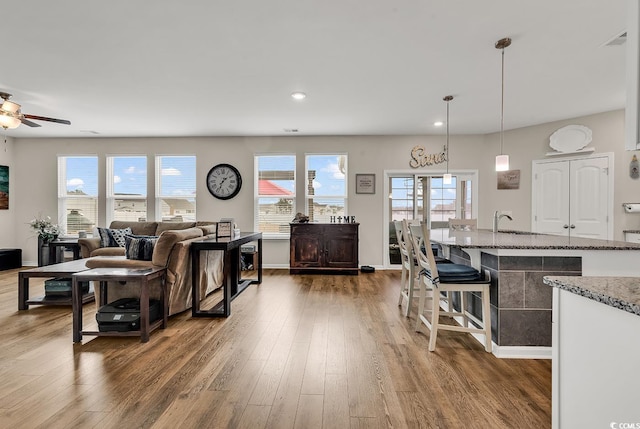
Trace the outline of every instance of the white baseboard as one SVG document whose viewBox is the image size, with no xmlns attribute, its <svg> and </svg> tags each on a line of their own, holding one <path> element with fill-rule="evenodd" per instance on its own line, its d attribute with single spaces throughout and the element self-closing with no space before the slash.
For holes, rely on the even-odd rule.
<svg viewBox="0 0 640 429">
<path fill-rule="evenodd" d="M 500 346 L 493 344 L 493 354 L 498 358 L 521 359 L 552 359 L 552 347 L 536 346 Z"/>
</svg>

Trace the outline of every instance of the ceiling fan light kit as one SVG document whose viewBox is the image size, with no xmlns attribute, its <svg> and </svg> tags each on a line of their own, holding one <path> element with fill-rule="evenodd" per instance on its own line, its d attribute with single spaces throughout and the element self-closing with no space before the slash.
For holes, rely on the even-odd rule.
<svg viewBox="0 0 640 429">
<path fill-rule="evenodd" d="M 69 125 L 71 124 L 69 120 L 58 119 L 34 115 L 24 114 L 21 111 L 21 105 L 9 100 L 12 94 L 0 92 L 0 97 L 4 100 L 0 107 L 0 126 L 5 129 L 16 129 L 21 123 L 31 127 L 40 127 L 40 125 L 29 120 L 30 119 L 52 122 Z"/>
</svg>

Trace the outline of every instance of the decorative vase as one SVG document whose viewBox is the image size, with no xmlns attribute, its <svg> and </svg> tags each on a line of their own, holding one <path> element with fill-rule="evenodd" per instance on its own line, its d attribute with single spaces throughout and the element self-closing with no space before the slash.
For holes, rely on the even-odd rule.
<svg viewBox="0 0 640 429">
<path fill-rule="evenodd" d="M 38 236 L 38 266 L 41 267 L 49 264 L 49 246 L 48 241 L 45 241 L 42 237 Z"/>
</svg>

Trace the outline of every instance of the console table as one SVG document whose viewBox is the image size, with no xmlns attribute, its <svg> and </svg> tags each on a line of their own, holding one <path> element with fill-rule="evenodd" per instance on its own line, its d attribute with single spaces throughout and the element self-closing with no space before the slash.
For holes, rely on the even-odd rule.
<svg viewBox="0 0 640 429">
<path fill-rule="evenodd" d="M 76 343 L 81 341 L 83 335 L 102 336 L 140 336 L 143 343 L 148 342 L 150 332 L 160 327 L 166 328 L 168 319 L 168 299 L 164 278 L 167 268 L 155 266 L 147 269 L 113 268 L 96 268 L 76 273 L 72 277 L 73 342 Z M 141 290 L 140 299 L 140 330 L 127 332 L 111 331 L 106 332 L 98 331 L 83 331 L 82 310 L 82 299 L 80 285 L 81 281 L 101 281 L 101 297 L 106 297 L 106 282 L 111 281 L 126 282 L 130 281 L 139 282 Z M 161 285 L 161 298 L 163 317 L 155 322 L 149 323 L 149 283 L 156 278 L 162 278 Z"/>
<path fill-rule="evenodd" d="M 262 232 L 242 232 L 238 235 L 233 237 L 217 237 L 192 242 L 190 248 L 192 260 L 192 317 L 228 317 L 231 312 L 229 303 L 251 284 L 260 284 L 262 280 Z M 222 300 L 210 309 L 200 309 L 201 298 L 198 278 L 200 270 L 200 251 L 222 250 L 224 254 L 224 262 L 223 273 L 224 279 Z M 254 241 L 258 242 L 257 279 L 241 279 L 241 245 Z"/>
</svg>

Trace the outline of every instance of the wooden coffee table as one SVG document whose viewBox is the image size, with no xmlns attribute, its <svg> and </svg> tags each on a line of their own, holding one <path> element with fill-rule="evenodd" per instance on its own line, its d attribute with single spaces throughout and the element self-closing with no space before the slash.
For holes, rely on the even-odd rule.
<svg viewBox="0 0 640 429">
<path fill-rule="evenodd" d="M 168 320 L 168 296 L 164 279 L 166 272 L 166 268 L 154 266 L 153 268 L 140 269 L 120 268 L 96 268 L 76 273 L 72 277 L 72 289 L 73 343 L 81 342 L 83 335 L 102 336 L 140 336 L 143 343 L 148 342 L 150 332 L 160 327 L 166 328 Z M 81 281 L 101 281 L 101 296 L 103 304 L 107 301 L 107 281 L 126 282 L 138 282 L 141 288 L 140 299 L 140 330 L 123 332 L 119 331 L 83 331 L 82 308 L 82 299 L 80 285 Z M 149 283 L 156 278 L 161 278 L 161 294 L 162 318 L 153 322 L 149 322 Z"/>
<path fill-rule="evenodd" d="M 19 278 L 18 285 L 18 310 L 27 310 L 30 305 L 72 305 L 72 301 L 71 297 L 53 297 L 41 296 L 29 299 L 29 279 L 33 277 L 48 278 L 54 278 L 58 277 L 71 278 L 74 273 L 84 271 L 90 269 L 85 266 L 86 260 L 81 259 L 72 261 L 29 269 L 25 270 L 21 270 L 18 274 Z M 82 295 L 82 304 L 94 301 L 94 293 L 91 286 L 89 292 Z"/>
</svg>

